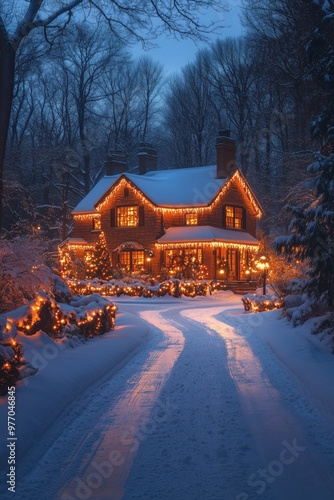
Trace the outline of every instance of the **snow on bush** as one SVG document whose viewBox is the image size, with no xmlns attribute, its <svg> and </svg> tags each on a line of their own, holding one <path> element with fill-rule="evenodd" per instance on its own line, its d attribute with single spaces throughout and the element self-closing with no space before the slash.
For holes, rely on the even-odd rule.
<svg viewBox="0 0 334 500">
<path fill-rule="evenodd" d="M 26 335 L 33 335 L 41 330 L 53 338 L 59 338 L 65 335 L 82 335 L 85 339 L 100 335 L 112 329 L 115 322 L 115 312 L 117 308 L 106 299 L 97 294 L 92 295 L 86 298 L 80 298 L 74 297 L 71 304 L 67 304 L 57 303 L 54 299 L 43 292 L 39 292 L 33 301 L 27 305 L 6 314 L 7 318 L 15 327 Z"/>
<path fill-rule="evenodd" d="M 49 267 L 44 264 L 45 249 L 42 243 L 31 237 L 19 237 L 12 240 L 0 239 L 0 313 L 8 311 L 21 306 L 32 300 L 39 291 L 43 291 L 51 295 L 61 287 L 55 283 L 56 278 Z M 62 292 L 66 295 L 65 288 Z"/>
<path fill-rule="evenodd" d="M 125 278 L 122 280 L 114 280 L 106 281 L 98 279 L 86 280 L 82 281 L 78 280 L 67 279 L 66 282 L 74 295 L 90 295 L 93 293 L 99 293 L 104 296 L 119 296 L 123 295 L 134 296 L 139 296 L 149 298 L 156 296 L 161 297 L 166 295 L 170 295 L 177 298 L 182 296 L 190 297 L 194 297 L 198 295 L 205 295 L 214 289 L 218 289 L 221 285 L 217 283 L 207 281 L 181 280 L 171 279 L 160 284 L 150 285 L 142 281 L 131 278 Z"/>
<path fill-rule="evenodd" d="M 24 378 L 37 372 L 37 370 L 26 360 L 22 356 L 22 345 L 16 341 L 17 334 L 17 330 L 15 327 L 7 318 L 0 316 L 0 396 L 4 396 L 8 393 L 8 389 L 16 385 L 17 380 Z"/>
<path fill-rule="evenodd" d="M 40 343 L 40 338 L 47 335 L 63 347 L 75 347 L 90 338 L 101 335 L 113 329 L 115 321 L 116 306 L 98 294 L 94 294 L 88 297 L 74 297 L 71 304 L 58 303 L 44 292 L 39 292 L 35 298 L 28 304 L 8 313 L 4 316 L 0 316 L 0 396 L 6 395 L 9 387 L 16 385 L 17 380 L 33 374 L 37 371 L 24 357 L 24 350 L 22 346 L 25 336 L 36 340 L 36 344 Z M 20 336 L 20 343 L 15 339 Z"/>
<path fill-rule="evenodd" d="M 247 294 L 242 299 L 244 306 L 245 311 L 261 312 L 279 308 L 283 307 L 283 302 L 280 298 L 275 295 L 271 295 Z"/>
</svg>

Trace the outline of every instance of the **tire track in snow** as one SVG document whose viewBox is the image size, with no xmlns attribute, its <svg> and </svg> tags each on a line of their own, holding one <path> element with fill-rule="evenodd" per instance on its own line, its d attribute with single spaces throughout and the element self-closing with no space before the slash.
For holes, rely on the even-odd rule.
<svg viewBox="0 0 334 500">
<path fill-rule="evenodd" d="M 196 322 L 182 316 L 182 310 L 192 307 L 189 303 L 165 312 L 163 316 L 173 325 L 182 330 L 186 340 L 184 348 L 162 393 L 162 397 L 168 397 L 172 394 L 177 408 L 172 418 L 158 428 L 156 432 L 145 441 L 135 460 L 125 487 L 124 500 L 234 500 L 239 492 L 239 486 L 251 472 L 249 465 L 252 461 L 255 445 L 240 407 L 237 391 L 227 369 L 227 353 L 225 344 L 217 333 Z M 207 313 L 208 303 L 194 304 L 192 310 L 202 318 Z"/>
<path fill-rule="evenodd" d="M 104 433 L 104 437 L 98 448 L 86 462 L 84 470 L 80 471 L 84 474 L 95 471 L 91 464 L 104 462 L 114 449 L 124 461 L 121 466 L 116 468 L 109 478 L 105 479 L 100 487 L 93 492 L 94 499 L 120 500 L 123 495 L 123 489 L 137 451 L 136 443 L 131 439 L 139 426 L 149 418 L 158 396 L 183 348 L 184 338 L 181 331 L 164 321 L 160 312 L 152 311 L 145 311 L 139 315 L 156 328 L 163 331 L 164 337 L 157 350 L 153 352 L 137 376 L 130 380 L 127 388 L 118 400 L 116 404 L 112 406 L 103 418 L 108 428 Z M 72 481 L 65 485 L 59 493 L 59 498 L 66 492 L 75 491 L 76 484 Z"/>
<path fill-rule="evenodd" d="M 309 438 L 305 433 L 302 422 L 298 421 L 293 413 L 283 403 L 279 393 L 271 384 L 263 369 L 260 361 L 254 354 L 248 342 L 242 335 L 238 335 L 234 327 L 217 319 L 216 316 L 222 313 L 227 307 L 211 307 L 204 315 L 202 310 L 199 318 L 198 312 L 192 309 L 181 311 L 182 315 L 194 321 L 200 322 L 210 329 L 218 333 L 225 343 L 228 351 L 228 365 L 230 373 L 240 393 L 242 403 L 263 460 L 262 464 L 254 464 L 254 475 L 253 482 L 265 479 L 256 472 L 260 465 L 267 466 L 275 461 L 277 467 L 278 458 L 283 448 L 282 442 L 294 443 L 294 441 L 305 450 L 299 452 L 293 465 L 286 466 L 273 482 L 272 487 L 278 499 L 291 500 L 313 500 L 317 498 L 324 500 L 334 500 L 334 488 L 330 478 L 331 474 L 326 469 L 325 465 L 319 463 L 319 458 L 314 456 L 314 452 L 310 449 Z"/>
<path fill-rule="evenodd" d="M 138 370 L 126 382 L 116 401 L 108 401 L 114 382 L 113 378 L 103 385 L 101 391 L 97 388 L 96 396 L 90 399 L 88 407 L 94 407 L 95 401 L 98 407 L 102 406 L 102 413 L 96 415 L 97 420 L 93 423 L 90 409 L 84 410 L 61 435 L 31 473 L 19 485 L 23 500 L 43 500 L 47 499 L 62 500 L 84 498 L 98 500 L 118 500 L 122 498 L 124 485 L 136 453 L 133 435 L 151 414 L 162 388 L 166 382 L 175 363 L 183 349 L 184 339 L 181 331 L 164 321 L 159 311 L 146 311 L 139 314 L 153 326 L 150 345 L 151 351 L 145 354 L 145 360 L 142 366 L 138 362 Z M 108 460 L 113 449 L 122 459 L 122 464 L 114 467 L 111 476 L 103 479 L 102 484 L 89 495 L 87 488 L 87 476 L 97 472 L 92 463 L 100 464 Z M 86 487 L 81 490 L 81 496 L 76 493 L 79 479 Z M 122 370 L 125 374 L 131 366 L 126 366 Z M 156 338 L 162 334 L 163 338 L 157 342 Z M 84 424 L 93 426 L 84 428 Z"/>
</svg>

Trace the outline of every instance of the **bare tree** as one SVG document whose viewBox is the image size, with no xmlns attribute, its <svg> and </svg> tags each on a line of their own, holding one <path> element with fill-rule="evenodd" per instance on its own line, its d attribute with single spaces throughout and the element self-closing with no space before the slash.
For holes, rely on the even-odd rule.
<svg viewBox="0 0 334 500">
<path fill-rule="evenodd" d="M 166 123 L 169 130 L 172 135 L 172 142 L 176 155 L 175 159 L 176 163 L 185 167 L 194 166 L 202 166 L 208 162 L 209 156 L 212 151 L 212 144 L 218 125 L 216 117 L 216 112 L 213 105 L 212 94 L 213 89 L 208 79 L 209 63 L 209 55 L 207 51 L 200 51 L 194 63 L 188 65 L 183 69 L 182 76 L 174 78 L 171 83 L 166 103 Z"/>
<path fill-rule="evenodd" d="M 59 40 L 59 50 L 57 54 L 57 62 L 68 84 L 68 90 L 75 102 L 81 151 L 81 155 L 83 159 L 81 167 L 81 175 L 83 179 L 83 186 L 85 194 L 89 192 L 91 185 L 90 158 L 90 146 L 87 134 L 87 116 L 91 107 L 105 97 L 101 89 L 101 80 L 108 66 L 115 65 L 117 56 L 122 52 L 122 45 L 99 26 L 93 29 L 88 25 L 75 24 L 71 32 L 65 32 Z"/>
<path fill-rule="evenodd" d="M 126 0 L 119 1 L 107 0 L 103 3 L 92 0 L 64 0 L 60 2 L 51 0 L 30 0 L 26 11 L 15 11 L 16 3 L 9 1 L 0 7 L 0 154 L 0 221 L 2 221 L 3 191 L 3 170 L 8 130 L 12 105 L 15 74 L 15 63 L 17 51 L 23 39 L 36 29 L 43 29 L 47 39 L 51 43 L 58 34 L 70 24 L 73 13 L 80 12 L 85 19 L 94 16 L 98 16 L 106 22 L 115 36 L 124 39 L 140 40 L 144 42 L 146 37 L 158 36 L 163 31 L 176 34 L 181 37 L 192 36 L 200 39 L 215 28 L 214 23 L 205 26 L 200 21 L 204 9 L 213 8 L 221 11 L 225 8 L 220 0 L 196 0 L 192 2 L 181 0 L 177 2 L 164 2 L 160 0 L 136 0 L 130 3 Z"/>
<path fill-rule="evenodd" d="M 139 98 L 143 107 L 143 115 L 144 117 L 141 136 L 141 140 L 145 142 L 147 135 L 150 121 L 156 114 L 160 108 L 162 103 L 162 97 L 160 94 L 164 85 L 163 72 L 163 66 L 157 62 L 146 56 L 145 56 L 138 59 L 137 67 L 139 82 Z"/>
</svg>

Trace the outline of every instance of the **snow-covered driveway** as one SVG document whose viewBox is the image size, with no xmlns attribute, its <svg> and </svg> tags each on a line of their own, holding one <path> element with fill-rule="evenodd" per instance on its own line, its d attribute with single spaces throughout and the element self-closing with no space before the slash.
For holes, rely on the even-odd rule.
<svg viewBox="0 0 334 500">
<path fill-rule="evenodd" d="M 32 469 L 18 484 L 17 498 L 24 500 L 116 499 L 203 500 L 261 499 L 298 500 L 334 499 L 333 472 L 334 459 L 333 442 L 333 414 L 323 412 L 307 390 L 256 334 L 259 326 L 252 315 L 242 314 L 239 301 L 230 294 L 223 304 L 217 297 L 175 300 L 120 300 L 119 308 L 139 315 L 151 324 L 151 335 L 145 347 L 120 371 L 77 400 L 76 409 L 63 417 L 63 432 L 54 440 L 51 434 L 43 438 L 40 444 L 27 455 L 21 466 L 22 473 Z"/>
</svg>

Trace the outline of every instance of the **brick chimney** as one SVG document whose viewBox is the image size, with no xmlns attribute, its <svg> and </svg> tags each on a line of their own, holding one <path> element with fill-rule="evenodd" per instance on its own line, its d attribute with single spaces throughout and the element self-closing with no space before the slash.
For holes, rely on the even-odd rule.
<svg viewBox="0 0 334 500">
<path fill-rule="evenodd" d="M 220 130 L 216 139 L 217 165 L 217 179 L 223 179 L 228 177 L 232 174 L 236 167 L 236 144 L 235 139 L 230 137 L 230 130 Z"/>
<path fill-rule="evenodd" d="M 105 165 L 106 175 L 109 176 L 120 174 L 124 173 L 127 169 L 127 165 L 125 156 L 123 152 L 119 150 L 114 150 L 116 151 L 110 151 L 105 162 Z"/>
<path fill-rule="evenodd" d="M 138 154 L 139 168 L 139 175 L 143 175 L 148 172 L 157 170 L 157 150 L 153 148 L 152 144 L 146 143 L 140 143 L 140 146 Z"/>
</svg>

